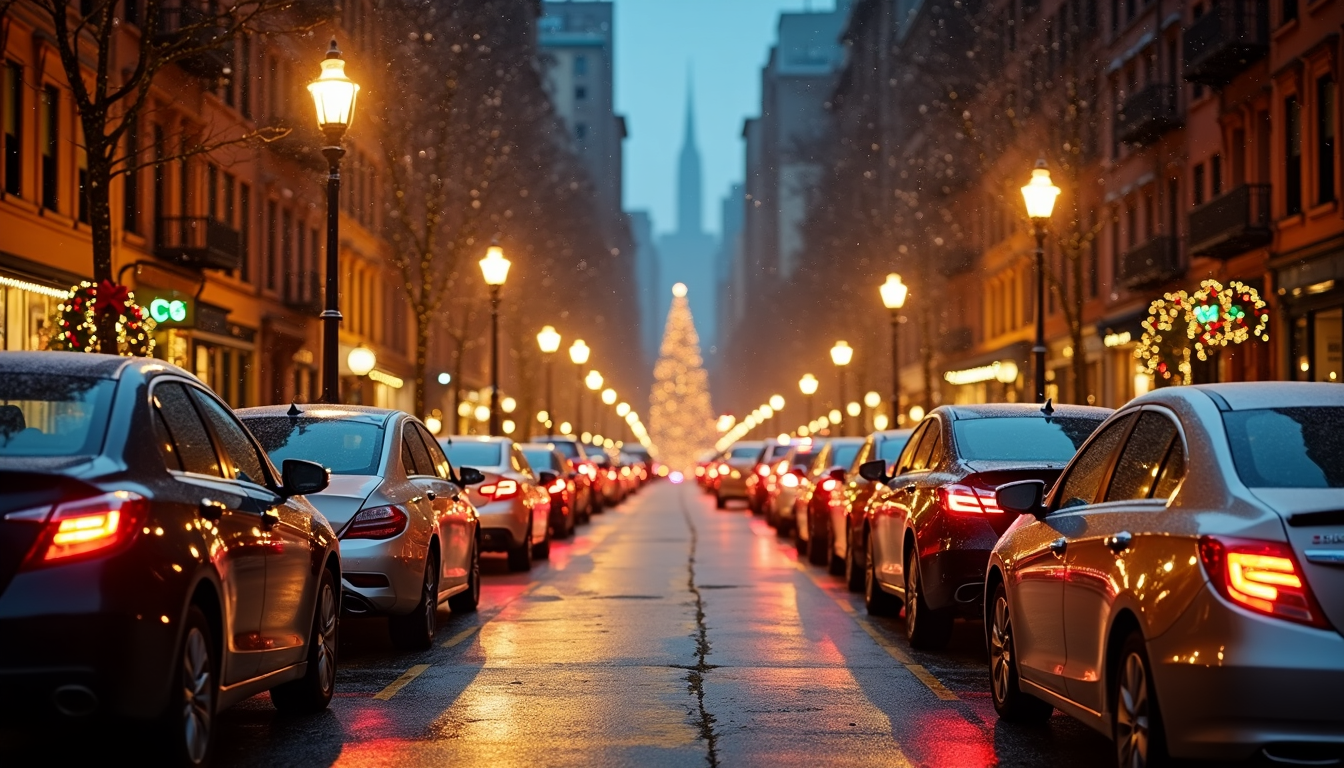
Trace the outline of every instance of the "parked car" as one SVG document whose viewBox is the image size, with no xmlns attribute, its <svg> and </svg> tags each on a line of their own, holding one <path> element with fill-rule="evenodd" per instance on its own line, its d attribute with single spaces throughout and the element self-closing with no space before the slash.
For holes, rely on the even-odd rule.
<svg viewBox="0 0 1344 768">
<path fill-rule="evenodd" d="M 766 515 L 767 522 L 774 527 L 781 536 L 793 534 L 795 505 L 798 490 L 805 481 L 808 471 L 817 455 L 825 445 L 825 440 L 820 438 L 815 440 L 807 438 L 795 442 L 776 468 L 777 482 L 769 492 Z"/>
<path fill-rule="evenodd" d="M 899 457 L 909 441 L 915 429 L 898 429 L 874 432 L 867 437 L 845 474 L 841 489 L 831 495 L 827 527 L 824 531 L 830 550 L 824 553 L 817 550 L 815 546 L 809 546 L 809 559 L 814 563 L 827 566 L 832 573 L 843 576 L 849 590 L 856 593 L 864 590 L 865 550 L 861 539 L 871 497 L 883 486 L 881 482 L 863 477 L 859 470 L 865 463 L 878 460 L 886 462 L 888 474 L 893 474 Z M 851 542 L 860 542 L 858 546 L 851 546 Z"/>
<path fill-rule="evenodd" d="M 344 562 L 342 609 L 349 616 L 388 616 L 392 642 L 401 649 L 426 650 L 433 643 L 438 606 L 446 601 L 454 614 L 475 611 L 480 594 L 479 521 L 475 510 L 463 492 L 474 478 L 458 478 L 437 442 L 419 420 L 401 411 L 346 405 L 289 405 L 240 409 L 239 415 L 274 463 L 298 457 L 322 464 L 333 475 L 330 486 L 309 498 L 337 530 Z"/>
<path fill-rule="evenodd" d="M 729 500 L 738 499 L 748 500 L 747 478 L 751 475 L 764 447 L 764 441 L 738 441 L 726 450 L 713 466 L 717 477 L 717 484 L 712 487 L 716 500 L 716 507 L 720 509 L 725 508 Z"/>
<path fill-rule="evenodd" d="M 779 464 L 792 447 L 793 441 L 780 442 L 776 439 L 764 441 L 764 446 L 746 480 L 746 484 L 749 506 L 755 514 L 764 515 L 769 497 L 778 479 L 779 471 Z"/>
<path fill-rule="evenodd" d="M 77 353 L 4 351 L 0 358 L 0 626 L 0 705 L 9 717 L 119 718 L 151 724 L 171 764 L 200 765 L 210 760 L 217 712 L 265 690 L 278 710 L 310 712 L 326 708 L 335 688 L 341 563 L 335 531 L 305 497 L 327 487 L 328 473 L 315 463 L 289 459 L 278 472 L 229 408 L 191 374 L 163 361 Z"/>
<path fill-rule="evenodd" d="M 619 469 L 604 450 L 594 448 L 588 448 L 589 461 L 594 470 L 594 476 L 595 486 L 604 506 L 615 506 L 624 500 L 626 493 L 620 478 Z"/>
<path fill-rule="evenodd" d="M 1259 757 L 1273 763 L 1324 765 L 1344 762 L 1344 496 L 1344 389 L 1329 383 L 1265 382 L 1165 388 L 1146 393 L 1119 411 L 1082 447 L 1048 496 L 1042 481 L 1024 481 L 1000 487 L 996 502 L 1013 521 L 991 555 L 986 578 L 986 638 L 990 656 L 993 704 L 1003 718 L 1042 719 L 1056 707 L 1112 738 L 1120 766 L 1152 766 L 1168 757 L 1231 761 Z"/>
<path fill-rule="evenodd" d="M 864 438 L 830 438 L 817 453 L 811 466 L 802 477 L 795 501 L 794 543 L 800 557 L 806 555 L 813 564 L 827 565 L 834 559 L 830 544 L 831 512 L 843 496 L 846 470 L 851 466 L 865 442 Z M 813 542 L 817 542 L 815 549 L 811 548 Z"/>
<path fill-rule="evenodd" d="M 552 538 L 564 539 L 573 535 L 580 518 L 577 508 L 577 486 L 571 477 L 576 474 L 570 461 L 550 444 L 528 443 L 520 446 L 529 464 L 538 473 L 538 479 L 550 495 L 550 515 L 549 524 Z"/>
<path fill-rule="evenodd" d="M 1112 411 L 1088 406 L 1047 405 L 1027 404 L 960 405 L 935 408 L 918 427 L 899 458 L 894 477 L 886 475 L 887 463 L 880 459 L 861 465 L 863 477 L 885 483 L 869 505 L 861 540 L 866 548 L 865 603 L 870 614 L 893 614 L 903 602 L 907 637 L 915 648 L 939 648 L 948 641 L 955 616 L 980 616 L 985 570 L 992 547 L 1014 518 L 1000 510 L 994 498 L 997 486 L 1025 478 L 1052 483 L 1077 449 Z"/>
<path fill-rule="evenodd" d="M 577 437 L 565 435 L 534 438 L 534 442 L 550 445 L 562 454 L 572 464 L 573 472 L 569 479 L 573 481 L 576 487 L 574 504 L 576 509 L 580 514 L 579 522 L 587 522 L 593 514 L 601 513 L 603 507 L 601 494 L 596 491 L 596 468 L 588 459 L 588 454 L 583 443 Z"/>
<path fill-rule="evenodd" d="M 549 520 L 551 500 L 549 493 L 541 484 L 516 442 L 506 437 L 477 437 L 456 436 L 439 438 L 439 442 L 451 463 L 465 472 L 468 467 L 483 473 L 480 484 L 473 486 L 469 496 L 479 515 L 481 552 L 507 552 L 510 570 L 529 571 L 535 559 L 548 559 L 550 550 Z"/>
</svg>

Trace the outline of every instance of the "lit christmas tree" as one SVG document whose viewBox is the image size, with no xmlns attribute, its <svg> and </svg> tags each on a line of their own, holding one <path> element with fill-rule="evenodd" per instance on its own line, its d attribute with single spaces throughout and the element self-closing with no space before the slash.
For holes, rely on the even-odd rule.
<svg viewBox="0 0 1344 768">
<path fill-rule="evenodd" d="M 688 469 L 693 463 L 697 452 L 712 447 L 716 436 L 713 413 L 708 388 L 708 379 L 701 356 L 698 336 L 686 297 L 687 287 L 678 282 L 673 289 L 674 298 L 667 320 L 659 357 L 654 370 L 655 379 L 650 401 L 650 429 L 652 441 L 658 447 L 660 460 L 676 469 Z"/>
</svg>

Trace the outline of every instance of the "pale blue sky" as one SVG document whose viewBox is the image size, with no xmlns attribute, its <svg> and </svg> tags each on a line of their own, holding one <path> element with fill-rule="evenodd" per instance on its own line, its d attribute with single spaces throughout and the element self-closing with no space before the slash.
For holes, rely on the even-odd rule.
<svg viewBox="0 0 1344 768">
<path fill-rule="evenodd" d="M 614 0 L 616 61 L 616 109 L 626 117 L 630 134 L 625 145 L 625 209 L 652 211 L 656 232 L 666 232 L 675 226 L 675 168 L 683 132 L 687 63 L 694 70 L 697 137 L 703 162 L 705 228 L 718 232 L 721 200 L 731 183 L 743 180 L 741 129 L 745 118 L 759 113 L 760 70 L 776 37 L 779 11 L 828 10 L 835 6 L 831 0 Z"/>
</svg>

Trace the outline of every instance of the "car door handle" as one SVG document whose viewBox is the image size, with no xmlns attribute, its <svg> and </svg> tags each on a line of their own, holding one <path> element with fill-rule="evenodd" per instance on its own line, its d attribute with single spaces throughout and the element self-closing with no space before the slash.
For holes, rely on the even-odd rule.
<svg viewBox="0 0 1344 768">
<path fill-rule="evenodd" d="M 1067 540 L 1062 537 L 1050 542 L 1049 549 L 1057 556 L 1063 555 L 1067 548 Z"/>
<path fill-rule="evenodd" d="M 437 494 L 434 491 L 430 490 L 426 492 L 426 496 L 428 500 L 433 501 L 437 498 Z"/>
<path fill-rule="evenodd" d="M 1114 553 L 1119 553 L 1127 549 L 1130 545 L 1132 541 L 1132 534 L 1127 531 L 1123 531 L 1105 538 L 1105 543 Z"/>
<path fill-rule="evenodd" d="M 199 503 L 199 513 L 203 518 L 213 521 L 218 521 L 229 507 L 222 502 L 207 498 L 203 498 Z"/>
</svg>

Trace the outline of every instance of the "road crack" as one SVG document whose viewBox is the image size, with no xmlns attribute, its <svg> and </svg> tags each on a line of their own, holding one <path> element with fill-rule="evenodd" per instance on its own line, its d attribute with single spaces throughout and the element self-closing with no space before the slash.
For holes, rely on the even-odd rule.
<svg viewBox="0 0 1344 768">
<path fill-rule="evenodd" d="M 705 675 L 714 667 L 706 662 L 711 649 L 709 640 L 702 594 L 697 584 L 695 567 L 698 542 L 698 531 L 682 495 L 681 500 L 681 509 L 690 533 L 690 546 L 688 556 L 688 589 L 695 599 L 696 621 L 696 665 L 687 668 L 688 691 L 697 699 L 698 713 L 698 729 L 707 746 L 707 765 L 711 768 L 718 768 L 717 735 L 714 728 L 716 718 L 706 710 L 704 684 Z"/>
</svg>

